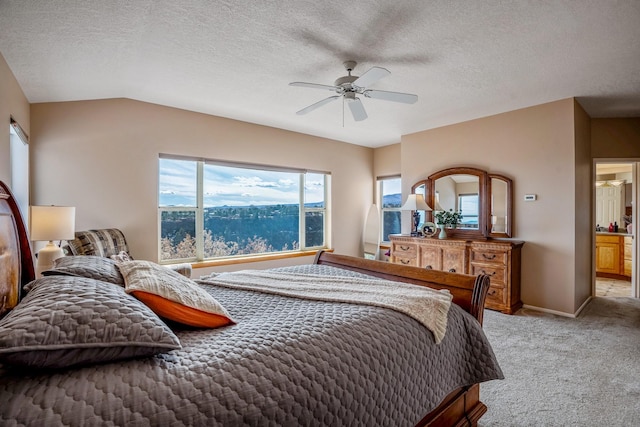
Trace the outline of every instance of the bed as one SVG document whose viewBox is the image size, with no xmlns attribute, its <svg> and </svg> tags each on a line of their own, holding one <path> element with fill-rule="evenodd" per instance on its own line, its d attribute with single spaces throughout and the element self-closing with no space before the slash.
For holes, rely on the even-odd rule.
<svg viewBox="0 0 640 427">
<path fill-rule="evenodd" d="M 117 268 L 126 279 L 130 270 L 120 264 L 109 274 L 85 268 L 69 272 L 76 260 L 69 256 L 67 268 L 36 280 L 28 237 L 9 189 L 0 182 L 0 386 L 0 425 L 178 425 L 425 425 L 436 426 L 475 425 L 487 409 L 479 399 L 479 383 L 504 377 L 481 327 L 489 277 L 431 271 L 319 251 L 313 264 L 275 269 L 210 275 L 192 284 L 216 299 L 230 320 L 219 327 L 195 327 L 160 317 L 140 297 L 118 283 Z M 378 290 L 377 285 L 438 294 L 436 301 L 451 300 L 445 313 L 446 331 L 430 330 L 419 316 L 381 303 L 386 297 L 375 297 L 373 303 L 317 297 L 325 283 L 338 281 Z M 26 340 L 57 338 L 56 344 L 14 341 L 25 330 L 85 310 L 120 318 L 103 317 L 98 328 L 84 318 L 65 333 L 62 322 L 43 334 L 40 329 L 23 334 Z M 295 285 L 274 291 L 266 281 L 281 282 L 283 277 L 290 277 Z M 290 294 L 303 280 L 313 288 L 310 295 Z M 69 346 L 65 339 L 74 339 L 74 335 L 86 335 L 82 345 Z M 113 341 L 96 343 L 96 337 L 105 335 Z M 251 287 L 245 282 L 255 276 L 261 279 Z M 55 315 L 44 310 L 54 306 Z"/>
</svg>

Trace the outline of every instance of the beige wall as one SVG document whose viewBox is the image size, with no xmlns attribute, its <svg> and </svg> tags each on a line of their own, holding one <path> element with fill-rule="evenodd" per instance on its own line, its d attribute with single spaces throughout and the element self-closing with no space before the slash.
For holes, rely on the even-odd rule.
<svg viewBox="0 0 640 427">
<path fill-rule="evenodd" d="M 575 278 L 574 311 L 578 310 L 583 303 L 592 295 L 592 285 L 595 278 L 594 259 L 595 237 L 593 223 L 594 211 L 593 204 L 595 188 L 592 179 L 591 140 L 591 119 L 578 102 L 574 101 L 574 126 L 576 151 L 575 156 L 575 209 L 575 223 L 574 227 L 575 241 Z"/>
<path fill-rule="evenodd" d="M 575 289 L 578 269 L 581 277 L 589 274 L 590 256 L 585 265 L 576 263 L 576 230 L 583 225 L 573 221 L 576 210 L 576 157 L 583 159 L 583 148 L 577 156 L 574 134 L 574 99 L 559 101 L 404 136 L 401 143 L 401 162 L 404 196 L 409 193 L 412 184 L 441 169 L 457 166 L 476 167 L 511 177 L 514 181 L 514 237 L 525 242 L 522 260 L 522 301 L 528 305 L 573 314 L 585 298 L 580 291 L 580 302 Z M 523 200 L 525 194 L 537 194 L 537 201 L 527 203 Z M 589 228 L 579 231 L 588 233 Z"/>
<path fill-rule="evenodd" d="M 0 123 L 4 123 L 4 128 L 0 127 L 0 180 L 4 182 L 11 187 L 10 143 L 9 129 L 10 117 L 12 116 L 29 135 L 30 133 L 30 119 L 29 104 L 22 90 L 1 53 L 0 55 Z"/>
<path fill-rule="evenodd" d="M 401 175 L 401 144 L 399 143 L 377 148 L 374 150 L 374 174 L 378 177 L 383 177 L 397 175 Z"/>
<path fill-rule="evenodd" d="M 591 149 L 592 157 L 596 159 L 601 158 L 623 159 L 627 158 L 632 159 L 636 159 L 640 158 L 640 118 L 619 118 L 615 119 L 591 119 Z"/>
<path fill-rule="evenodd" d="M 158 154 L 163 153 L 262 164 L 303 168 L 329 172 L 332 176 L 332 247 L 339 253 L 357 255 L 361 253 L 364 218 L 373 199 L 371 191 L 373 184 L 373 149 L 263 126 L 125 99 L 33 104 L 31 108 L 32 126 L 32 198 L 36 204 L 76 205 L 78 230 L 109 227 L 120 227 L 128 238 L 134 258 L 156 260 L 158 235 L 157 208 Z M 249 266 L 259 268 L 268 267 L 275 263 L 263 263 Z M 306 257 L 287 262 L 310 262 Z M 249 268 L 241 265 L 233 268 Z"/>
</svg>

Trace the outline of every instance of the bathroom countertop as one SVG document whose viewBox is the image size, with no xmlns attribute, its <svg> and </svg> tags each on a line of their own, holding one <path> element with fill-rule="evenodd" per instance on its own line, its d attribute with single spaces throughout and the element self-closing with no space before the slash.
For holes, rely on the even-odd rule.
<svg viewBox="0 0 640 427">
<path fill-rule="evenodd" d="M 617 232 L 601 231 L 596 231 L 596 234 L 607 235 L 615 235 L 628 236 L 632 236 L 632 233 L 628 233 L 621 231 Z"/>
</svg>

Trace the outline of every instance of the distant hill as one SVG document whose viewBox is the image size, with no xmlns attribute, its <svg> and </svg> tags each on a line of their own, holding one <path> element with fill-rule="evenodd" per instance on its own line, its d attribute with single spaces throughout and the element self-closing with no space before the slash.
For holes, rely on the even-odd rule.
<svg viewBox="0 0 640 427">
<path fill-rule="evenodd" d="M 385 206 L 401 206 L 402 202 L 402 196 L 399 192 L 395 194 L 387 195 L 383 196 L 382 205 Z"/>
</svg>

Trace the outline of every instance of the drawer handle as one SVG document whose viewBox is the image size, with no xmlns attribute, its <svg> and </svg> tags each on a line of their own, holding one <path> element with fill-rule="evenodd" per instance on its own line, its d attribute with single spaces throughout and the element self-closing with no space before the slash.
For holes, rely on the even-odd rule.
<svg viewBox="0 0 640 427">
<path fill-rule="evenodd" d="M 483 274 L 487 275 L 491 277 L 495 275 L 496 273 L 495 271 L 490 274 L 488 274 L 485 270 L 481 270 L 482 274 Z"/>
<path fill-rule="evenodd" d="M 411 260 L 405 260 L 401 259 L 400 261 L 401 263 L 406 265 L 411 263 Z"/>
<path fill-rule="evenodd" d="M 492 260 L 496 258 L 496 254 L 491 254 L 493 255 L 489 256 L 483 253 L 482 255 L 484 259 L 488 260 Z"/>
<path fill-rule="evenodd" d="M 454 268 L 450 268 L 448 271 L 448 272 L 455 273 L 456 271 L 456 269 Z"/>
<path fill-rule="evenodd" d="M 425 265 L 425 269 L 430 270 L 434 269 L 433 268 L 431 265 L 427 265 L 426 267 Z"/>
<path fill-rule="evenodd" d="M 498 292 L 494 289 L 491 289 L 487 292 L 489 293 L 487 294 L 492 296 L 496 294 Z"/>
<path fill-rule="evenodd" d="M 405 246 L 407 247 L 400 245 L 400 249 L 404 251 L 406 251 L 410 249 L 410 246 Z"/>
</svg>

